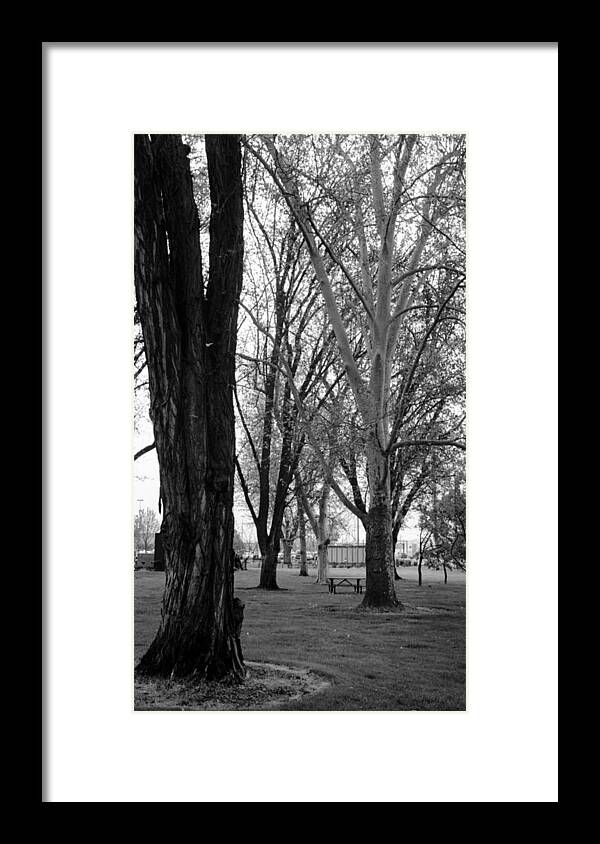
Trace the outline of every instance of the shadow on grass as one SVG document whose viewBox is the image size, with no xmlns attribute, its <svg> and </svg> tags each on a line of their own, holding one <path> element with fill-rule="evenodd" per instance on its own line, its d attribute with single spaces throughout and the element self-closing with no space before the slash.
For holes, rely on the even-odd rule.
<svg viewBox="0 0 600 844">
<path fill-rule="evenodd" d="M 433 580 L 424 588 L 409 580 L 396 583 L 397 596 L 404 606 L 402 610 L 380 612 L 358 608 L 363 596 L 348 592 L 332 596 L 326 587 L 290 571 L 277 572 L 282 586 L 277 590 L 257 589 L 259 570 L 249 570 L 236 573 L 236 593 L 243 593 L 245 608 L 241 639 L 245 662 L 280 665 L 325 676 L 333 681 L 326 689 L 298 698 L 286 697 L 275 708 L 287 710 L 426 710 L 463 711 L 465 707 L 465 577 L 456 577 L 447 584 Z M 164 575 L 156 572 L 136 572 L 135 577 L 135 654 L 136 663 L 150 644 L 159 622 Z M 239 708 L 245 708 L 242 689 Z"/>
</svg>

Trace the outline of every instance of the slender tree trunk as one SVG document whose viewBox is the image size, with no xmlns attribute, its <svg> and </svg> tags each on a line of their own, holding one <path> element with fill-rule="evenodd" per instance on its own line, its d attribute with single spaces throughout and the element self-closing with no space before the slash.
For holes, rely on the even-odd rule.
<svg viewBox="0 0 600 844">
<path fill-rule="evenodd" d="M 419 555 L 418 570 L 418 585 L 421 586 L 422 584 L 422 567 L 423 555 L 420 551 Z"/>
<path fill-rule="evenodd" d="M 329 542 L 329 509 L 330 487 L 328 484 L 324 484 L 319 501 L 318 536 L 317 534 L 318 550 L 317 575 L 316 582 L 324 585 L 327 581 L 328 559 L 328 554 L 327 550 Z"/>
<path fill-rule="evenodd" d="M 437 482 L 434 482 L 433 487 L 433 521 L 434 541 L 436 549 L 436 553 L 437 563 L 441 560 L 444 573 L 444 583 L 447 584 L 447 571 L 443 555 L 445 551 L 440 541 L 439 528 L 439 514 L 438 493 Z"/>
<path fill-rule="evenodd" d="M 328 563 L 327 541 L 322 542 L 319 540 L 317 552 L 317 570 L 316 583 L 323 584 L 327 583 Z"/>
<path fill-rule="evenodd" d="M 310 522 L 312 530 L 317 541 L 317 574 L 315 582 L 322 584 L 326 583 L 328 563 L 327 554 L 327 547 L 329 543 L 329 520 L 328 516 L 329 510 L 328 506 L 331 488 L 329 484 L 324 482 L 319 500 L 319 510 L 318 517 L 314 512 L 304 492 L 300 475 L 296 474 L 296 489 L 304 511 Z"/>
<path fill-rule="evenodd" d="M 361 604 L 362 607 L 382 608 L 399 606 L 394 584 L 394 566 L 392 552 L 393 545 L 392 534 L 392 517 L 390 485 L 389 459 L 376 444 L 371 443 L 367 446 L 370 498 L 370 503 L 366 521 L 366 584 L 365 595 Z"/>
<path fill-rule="evenodd" d="M 237 307 L 241 285 L 243 238 L 239 139 L 235 136 L 207 136 L 206 143 L 212 205 L 210 279 L 204 300 L 198 221 L 187 155 L 189 150 L 177 135 L 135 136 L 135 285 L 147 356 L 152 417 L 159 463 L 163 518 L 161 534 L 165 557 L 166 579 L 159 630 L 137 669 L 143 673 L 173 677 L 218 678 L 230 674 L 242 679 L 245 673 L 240 642 L 243 606 L 233 595 L 233 464 L 234 422 L 231 391 L 235 354 Z"/>
<path fill-rule="evenodd" d="M 299 490 L 297 480 L 296 483 L 296 499 L 297 507 L 298 527 L 300 550 L 300 567 L 299 576 L 308 577 L 306 538 L 306 526 L 305 517 L 300 490 Z"/>
<path fill-rule="evenodd" d="M 395 552 L 396 554 L 397 541 L 402 521 L 399 517 L 393 520 L 392 531 L 392 557 L 394 568 L 394 580 L 401 580 L 402 578 L 398 574 L 396 566 L 396 559 Z"/>
</svg>

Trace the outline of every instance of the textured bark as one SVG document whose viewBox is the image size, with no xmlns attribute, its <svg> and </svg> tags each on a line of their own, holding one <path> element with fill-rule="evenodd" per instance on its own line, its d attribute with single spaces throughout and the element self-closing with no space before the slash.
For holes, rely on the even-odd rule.
<svg viewBox="0 0 600 844">
<path fill-rule="evenodd" d="M 392 516 L 390 494 L 389 458 L 383 454 L 376 444 L 369 444 L 368 449 L 368 462 L 370 497 L 370 503 L 366 523 L 366 586 L 365 593 L 361 606 L 379 608 L 400 606 L 394 590 L 395 569 L 393 559 Z"/>
<path fill-rule="evenodd" d="M 276 576 L 279 548 L 279 543 L 268 545 L 266 551 L 262 553 L 262 561 L 259 584 L 259 588 L 270 590 L 276 590 L 279 588 L 277 584 Z"/>
<path fill-rule="evenodd" d="M 155 571 L 164 571 L 165 569 L 164 551 L 162 541 L 161 533 L 159 532 L 155 534 L 154 568 Z"/>
<path fill-rule="evenodd" d="M 245 672 L 240 644 L 243 604 L 233 597 L 233 488 L 234 424 L 231 391 L 236 335 L 237 303 L 241 286 L 243 240 L 239 141 L 236 136 L 208 136 L 206 142 L 212 204 L 211 223 L 210 276 L 205 299 L 203 282 L 198 220 L 187 156 L 189 150 L 177 135 L 135 136 L 135 286 L 148 363 L 151 410 L 159 465 L 163 517 L 161 532 L 165 558 L 166 580 L 159 631 L 139 665 L 140 672 L 173 677 L 219 678 L 231 673 L 241 679 Z"/>
<path fill-rule="evenodd" d="M 317 570 L 316 583 L 323 584 L 327 582 L 328 562 L 328 550 L 327 552 L 328 545 L 327 541 L 322 542 L 319 540 L 317 552 Z"/>
<path fill-rule="evenodd" d="M 208 390 L 207 430 L 208 442 L 207 489 L 208 524 L 207 528 L 210 559 L 216 561 L 222 574 L 227 576 L 220 595 L 214 597 L 217 608 L 221 601 L 227 606 L 233 595 L 233 569 L 229 562 L 234 559 L 233 544 L 234 529 L 233 508 L 235 465 L 235 422 L 233 402 L 233 386 L 235 379 L 235 357 L 237 336 L 238 303 L 241 292 L 243 264 L 243 215 L 240 143 L 236 135 L 206 135 L 205 140 L 211 198 L 210 235 L 210 275 L 206 293 L 206 371 Z M 233 598 L 240 625 L 239 612 L 242 604 Z M 234 625 L 239 635 L 235 618 Z"/>
</svg>

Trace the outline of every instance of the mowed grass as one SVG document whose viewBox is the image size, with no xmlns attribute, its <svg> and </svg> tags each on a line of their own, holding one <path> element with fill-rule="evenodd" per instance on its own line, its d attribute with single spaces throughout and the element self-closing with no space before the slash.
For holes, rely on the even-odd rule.
<svg viewBox="0 0 600 844">
<path fill-rule="evenodd" d="M 416 569 L 400 569 L 403 579 L 396 583 L 397 596 L 405 608 L 400 612 L 382 613 L 356 611 L 362 597 L 347 589 L 330 596 L 327 587 L 314 583 L 314 572 L 308 577 L 299 577 L 297 569 L 278 570 L 279 591 L 269 592 L 257 589 L 259 570 L 252 569 L 235 572 L 235 592 L 245 605 L 242 642 L 245 659 L 311 669 L 332 683 L 323 691 L 283 705 L 282 710 L 465 710 L 465 575 L 452 571 L 445 586 L 442 572 L 425 571 L 423 585 L 418 587 Z M 164 583 L 164 573 L 138 570 L 135 574 L 135 658 L 137 662 L 150 643 L 160 620 L 160 607 Z"/>
</svg>

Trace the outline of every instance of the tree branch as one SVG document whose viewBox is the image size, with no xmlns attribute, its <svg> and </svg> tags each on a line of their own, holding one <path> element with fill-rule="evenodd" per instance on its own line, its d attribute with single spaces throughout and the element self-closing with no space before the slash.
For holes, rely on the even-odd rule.
<svg viewBox="0 0 600 844">
<path fill-rule="evenodd" d="M 246 481 L 237 457 L 236 455 L 235 462 L 238 475 L 246 503 L 255 524 L 256 526 L 258 523 L 258 519 L 254 509 L 252 503 Z"/>
<path fill-rule="evenodd" d="M 444 309 L 464 282 L 462 279 L 455 284 L 450 293 L 441 304 L 435 317 L 425 334 L 418 349 L 403 387 L 398 404 L 396 416 L 389 439 L 387 450 L 390 451 L 397 435 L 402 421 L 402 413 L 404 401 L 413 379 L 414 375 L 427 341 L 433 330 L 438 323 Z"/>
<path fill-rule="evenodd" d="M 156 443 L 154 442 L 146 446 L 135 453 L 134 457 L 134 461 L 155 448 L 156 447 Z"/>
<path fill-rule="evenodd" d="M 390 451 L 400 448 L 418 445 L 437 446 L 453 446 L 463 451 L 466 451 L 466 445 L 462 442 L 458 440 L 426 440 L 421 440 L 401 441 L 391 446 Z"/>
<path fill-rule="evenodd" d="M 338 344 L 343 362 L 357 402 L 367 419 L 370 410 L 366 387 L 352 353 L 346 332 L 322 258 L 317 248 L 314 237 L 298 196 L 290 182 L 289 176 L 282 172 L 283 184 L 275 168 L 270 166 L 261 154 L 245 141 L 247 147 L 263 165 L 279 188 L 285 200 L 297 221 L 304 238 L 318 279 L 325 304 Z M 275 162 L 275 167 L 281 168 L 277 151 L 271 139 L 264 139 Z"/>
<path fill-rule="evenodd" d="M 346 507 L 364 522 L 365 513 L 360 511 L 345 494 L 333 477 L 333 472 L 322 452 L 312 430 L 310 419 L 307 418 L 304 404 L 294 380 L 294 376 L 286 357 L 282 354 L 280 359 L 285 370 L 287 381 L 293 394 L 299 417 L 304 426 L 309 440 L 323 468 L 328 481 L 338 497 Z M 273 336 L 260 323 L 248 308 L 240 301 L 240 306 L 246 311 L 258 329 L 273 342 Z"/>
</svg>

